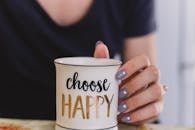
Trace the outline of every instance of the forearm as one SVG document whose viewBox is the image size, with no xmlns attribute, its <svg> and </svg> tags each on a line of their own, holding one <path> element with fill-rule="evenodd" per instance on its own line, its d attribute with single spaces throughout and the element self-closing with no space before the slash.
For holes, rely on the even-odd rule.
<svg viewBox="0 0 195 130">
<path fill-rule="evenodd" d="M 120 80 L 122 80 L 119 91 L 119 112 L 122 112 L 119 116 L 119 121 L 134 124 L 139 124 L 152 122 L 156 120 L 163 109 L 163 97 L 165 93 L 165 90 L 163 86 L 160 82 L 160 72 L 157 66 L 156 58 L 155 37 L 154 33 L 143 37 L 129 38 L 125 40 L 123 59 L 125 62 L 117 73 L 119 75 L 115 76 Z"/>
<path fill-rule="evenodd" d="M 124 61 L 127 61 L 131 59 L 136 56 L 144 54 L 145 55 L 149 57 L 147 58 L 149 58 L 152 65 L 157 65 L 156 54 L 155 38 L 155 34 L 149 34 L 141 37 L 129 38 L 125 39 L 124 43 L 124 47 L 123 56 Z"/>
</svg>

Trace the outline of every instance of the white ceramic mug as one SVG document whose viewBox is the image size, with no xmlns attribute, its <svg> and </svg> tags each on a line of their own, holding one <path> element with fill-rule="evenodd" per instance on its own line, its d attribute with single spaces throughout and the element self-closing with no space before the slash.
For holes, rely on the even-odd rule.
<svg viewBox="0 0 195 130">
<path fill-rule="evenodd" d="M 56 128 L 61 130 L 70 129 L 86 130 L 107 129 L 111 129 L 117 126 L 117 118 L 118 96 L 118 83 L 116 79 L 115 80 L 115 75 L 121 64 L 121 61 L 116 60 L 112 59 L 99 58 L 85 57 L 69 57 L 65 58 L 59 58 L 55 60 L 56 74 L 56 88 L 57 100 L 56 104 L 57 108 L 57 115 Z"/>
</svg>

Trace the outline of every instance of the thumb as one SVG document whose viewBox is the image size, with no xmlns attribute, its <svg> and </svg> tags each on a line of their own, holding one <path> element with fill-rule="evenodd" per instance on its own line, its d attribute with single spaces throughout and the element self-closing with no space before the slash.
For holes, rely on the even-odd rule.
<svg viewBox="0 0 195 130">
<path fill-rule="evenodd" d="M 98 41 L 96 44 L 96 47 L 94 53 L 94 57 L 97 58 L 109 58 L 110 56 L 109 55 L 109 51 L 107 47 L 102 41 Z"/>
</svg>

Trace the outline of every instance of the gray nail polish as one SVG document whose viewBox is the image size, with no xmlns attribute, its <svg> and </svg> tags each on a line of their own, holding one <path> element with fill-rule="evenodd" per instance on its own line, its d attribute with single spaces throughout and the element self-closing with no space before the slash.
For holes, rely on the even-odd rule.
<svg viewBox="0 0 195 130">
<path fill-rule="evenodd" d="M 124 116 L 121 120 L 122 122 L 127 123 L 131 123 L 131 118 L 128 116 Z"/>
<path fill-rule="evenodd" d="M 121 89 L 119 91 L 119 98 L 126 98 L 128 95 L 128 90 L 125 88 Z"/>
<path fill-rule="evenodd" d="M 119 104 L 118 108 L 118 112 L 125 112 L 128 108 L 127 104 L 126 103 L 123 103 Z"/>
<path fill-rule="evenodd" d="M 117 80 L 121 80 L 127 75 L 126 71 L 122 70 L 119 70 L 116 74 L 116 78 Z"/>
<path fill-rule="evenodd" d="M 102 43 L 103 43 L 103 42 L 99 40 L 99 41 L 96 42 L 96 46 Z"/>
<path fill-rule="evenodd" d="M 122 80 L 118 80 L 118 84 L 119 86 L 122 82 Z"/>
</svg>

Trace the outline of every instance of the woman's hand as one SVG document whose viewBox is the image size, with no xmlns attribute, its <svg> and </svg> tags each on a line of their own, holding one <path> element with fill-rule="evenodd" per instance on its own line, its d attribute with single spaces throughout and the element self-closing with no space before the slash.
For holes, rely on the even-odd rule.
<svg viewBox="0 0 195 130">
<path fill-rule="evenodd" d="M 121 114 L 119 115 L 119 119 L 121 122 L 137 124 L 147 122 L 151 120 L 156 119 L 161 112 L 163 108 L 163 96 L 165 93 L 164 89 L 163 91 L 163 87 L 159 82 L 159 72 L 158 68 L 152 65 L 150 65 L 150 61 L 149 60 L 145 55 L 141 55 L 136 57 L 131 60 L 127 61 L 120 69 L 117 73 L 116 76 L 117 79 L 122 81 L 119 92 L 119 105 L 118 109 Z"/>
<path fill-rule="evenodd" d="M 116 79 L 120 81 L 121 81 L 119 93 L 119 103 L 118 110 L 120 113 L 118 117 L 120 122 L 126 123 L 137 124 L 153 121 L 158 117 L 161 112 L 163 108 L 163 96 L 165 93 L 165 91 L 159 81 L 159 71 L 157 67 L 152 65 L 150 65 L 150 62 L 148 57 L 144 55 L 140 55 L 140 56 L 135 57 L 124 64 L 123 64 L 119 70 L 116 75 Z M 109 52 L 107 48 L 103 43 L 99 41 L 96 46 L 95 52 L 94 53 L 94 57 L 101 58 L 109 58 Z"/>
</svg>

